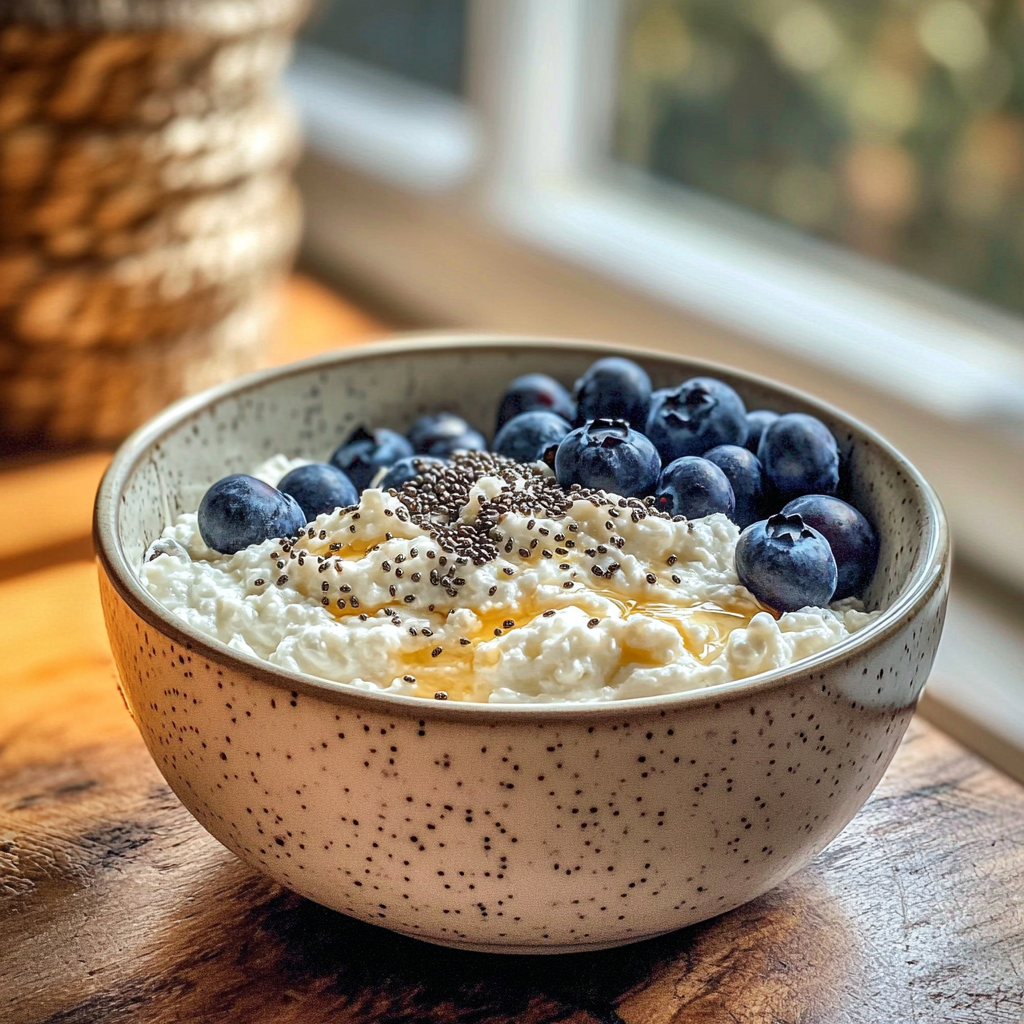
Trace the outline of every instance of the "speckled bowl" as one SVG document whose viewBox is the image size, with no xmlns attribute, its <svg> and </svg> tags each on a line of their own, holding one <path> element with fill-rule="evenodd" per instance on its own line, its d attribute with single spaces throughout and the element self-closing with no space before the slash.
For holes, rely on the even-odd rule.
<svg viewBox="0 0 1024 1024">
<path fill-rule="evenodd" d="M 830 407 L 761 379 L 691 360 L 633 351 L 660 387 L 696 374 L 714 374 L 736 386 L 751 408 L 812 412 L 829 424 L 838 439 L 852 499 L 881 530 L 881 557 L 866 602 L 885 611 L 874 623 L 836 647 L 785 670 L 699 691 L 599 705 L 487 706 L 373 694 L 278 668 L 201 636 L 171 616 L 140 585 L 136 571 L 146 547 L 178 512 L 194 509 L 207 484 L 279 452 L 323 459 L 360 422 L 405 427 L 424 410 L 452 409 L 489 433 L 505 382 L 524 371 L 545 371 L 570 384 L 595 358 L 617 351 L 608 346 L 547 339 L 435 338 L 392 341 L 255 374 L 180 402 L 135 433 L 120 449 L 99 491 L 95 524 L 104 612 L 126 702 L 164 778 L 201 824 L 239 857 L 299 893 L 354 917 L 441 944 L 501 952 L 550 952 L 594 949 L 654 936 L 727 911 L 777 885 L 824 847 L 857 812 L 881 777 L 901 739 L 929 672 L 942 625 L 948 586 L 949 540 L 940 504 L 917 470 L 879 436 Z"/>
</svg>

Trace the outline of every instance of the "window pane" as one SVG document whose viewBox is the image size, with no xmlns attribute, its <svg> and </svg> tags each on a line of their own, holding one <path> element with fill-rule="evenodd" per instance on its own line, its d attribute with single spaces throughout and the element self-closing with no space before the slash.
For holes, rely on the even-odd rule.
<svg viewBox="0 0 1024 1024">
<path fill-rule="evenodd" d="M 463 66 L 467 8 L 466 0 L 321 0 L 303 29 L 302 37 L 310 42 L 341 54 L 366 62 L 455 95 L 463 94 Z"/>
<path fill-rule="evenodd" d="M 617 159 L 715 195 L 1013 309 L 1024 311 L 1024 3 L 1016 0 L 664 0 L 626 0 L 614 151 Z"/>
</svg>

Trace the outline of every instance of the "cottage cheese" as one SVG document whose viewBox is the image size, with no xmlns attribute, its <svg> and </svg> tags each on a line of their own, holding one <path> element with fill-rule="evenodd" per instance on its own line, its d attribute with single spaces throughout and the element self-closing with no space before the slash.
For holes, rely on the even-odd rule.
<svg viewBox="0 0 1024 1024">
<path fill-rule="evenodd" d="M 357 508 L 320 516 L 294 545 L 272 539 L 227 556 L 207 548 L 193 513 L 181 515 L 152 549 L 140 571 L 143 583 L 171 613 L 201 633 L 282 667 L 374 691 L 492 703 L 594 702 L 678 692 L 744 678 L 794 663 L 837 643 L 875 617 L 848 601 L 830 608 L 807 608 L 777 617 L 761 607 L 737 579 L 733 560 L 739 529 L 723 515 L 675 521 L 644 511 L 641 502 L 569 494 L 563 511 L 553 515 L 528 510 L 531 488 L 552 485 L 536 468 L 533 476 L 508 473 L 479 477 L 449 525 L 466 531 L 490 510 L 491 557 L 475 559 L 449 551 L 412 515 L 399 496 L 367 488 Z M 276 457 L 255 473 L 272 484 L 300 461 Z M 496 515 L 511 502 L 521 507 Z"/>
</svg>

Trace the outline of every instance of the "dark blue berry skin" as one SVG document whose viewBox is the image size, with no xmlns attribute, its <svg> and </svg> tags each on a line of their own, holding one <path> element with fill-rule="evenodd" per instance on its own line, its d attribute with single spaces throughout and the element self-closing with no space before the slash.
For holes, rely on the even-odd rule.
<svg viewBox="0 0 1024 1024">
<path fill-rule="evenodd" d="M 254 477 L 244 474 L 232 474 L 214 483 L 207 491 L 200 504 L 198 512 L 198 526 L 203 540 L 210 548 L 225 554 L 233 554 L 249 545 L 261 543 L 267 539 L 297 535 L 305 526 L 306 519 L 298 503 L 290 496 Z"/>
<path fill-rule="evenodd" d="M 878 561 L 879 543 L 877 533 L 864 516 L 855 508 L 837 497 L 817 494 L 810 494 L 793 499 L 782 510 L 783 514 L 799 514 L 805 522 L 823 535 L 829 544 L 837 565 L 838 579 L 833 600 L 861 595 L 873 576 Z"/>
<path fill-rule="evenodd" d="M 521 462 L 532 462 L 540 459 L 548 447 L 559 444 L 572 428 L 564 418 L 551 412 L 540 410 L 534 410 L 519 414 L 507 421 L 494 438 L 492 450 L 496 453 Z"/>
<path fill-rule="evenodd" d="M 380 428 L 371 431 L 361 426 L 330 456 L 330 462 L 346 474 L 360 492 L 371 484 L 373 478 L 380 469 L 389 467 L 400 459 L 413 454 L 413 447 L 405 437 L 390 429 Z"/>
<path fill-rule="evenodd" d="M 676 387 L 666 387 L 652 390 L 648 413 L 658 405 L 662 404 L 665 398 L 676 390 Z M 646 427 L 646 419 L 645 424 Z"/>
<path fill-rule="evenodd" d="M 696 456 L 685 456 L 675 460 L 665 467 L 661 474 L 657 485 L 655 507 L 659 510 L 674 516 L 681 515 L 689 519 L 697 519 L 713 513 L 722 513 L 734 519 L 735 499 L 732 486 L 722 469 L 706 459 Z"/>
<path fill-rule="evenodd" d="M 377 485 L 382 490 L 394 489 L 398 490 L 406 483 L 414 478 L 424 469 L 432 465 L 445 465 L 446 459 L 424 455 L 412 455 L 399 460 L 389 468 L 387 472 Z"/>
<path fill-rule="evenodd" d="M 777 413 L 767 410 L 756 410 L 747 412 L 747 437 L 743 445 L 756 456 L 761 438 L 765 429 L 779 417 Z"/>
<path fill-rule="evenodd" d="M 656 450 L 649 440 L 622 420 L 598 419 L 571 431 L 560 443 L 555 455 L 555 473 L 558 484 L 565 488 L 577 483 L 585 487 L 600 489 L 627 497 L 653 494 L 661 466 Z"/>
<path fill-rule="evenodd" d="M 356 488 L 348 476 L 334 465 L 323 463 L 312 463 L 293 470 L 279 481 L 278 488 L 281 492 L 292 497 L 302 509 L 306 522 L 310 522 L 322 514 L 332 512 L 336 509 L 358 504 L 359 498 Z"/>
<path fill-rule="evenodd" d="M 794 611 L 804 607 L 824 607 L 832 600 L 837 580 L 836 563 L 828 543 L 820 533 L 805 524 L 800 516 L 779 514 L 750 525 L 741 533 L 736 550 L 736 569 L 740 582 L 763 604 L 779 612 Z"/>
<path fill-rule="evenodd" d="M 571 424 L 575 416 L 575 405 L 567 389 L 555 379 L 545 374 L 531 373 L 516 378 L 508 385 L 500 405 L 497 419 L 496 430 L 500 430 L 503 425 L 514 417 L 528 411 L 545 410 L 560 416 Z"/>
<path fill-rule="evenodd" d="M 428 414 L 420 417 L 414 422 L 407 435 L 415 453 L 439 456 L 446 456 L 457 450 L 470 450 L 487 451 L 487 444 L 482 434 L 476 430 L 462 417 L 450 412 L 443 412 L 435 414 Z"/>
<path fill-rule="evenodd" d="M 745 448 L 735 445 L 720 445 L 705 453 L 704 458 L 719 467 L 730 482 L 735 498 L 735 511 L 731 518 L 742 529 L 759 520 L 763 514 L 765 483 L 763 469 L 757 457 Z"/>
<path fill-rule="evenodd" d="M 713 378 L 699 377 L 690 379 L 663 395 L 657 403 L 652 403 L 645 432 L 655 445 L 664 464 L 683 456 L 702 455 L 711 448 L 725 444 L 741 445 L 747 437 L 746 412 L 742 399 L 731 387 Z"/>
<path fill-rule="evenodd" d="M 783 414 L 764 430 L 757 453 L 767 479 L 777 496 L 780 505 L 803 494 L 835 495 L 840 474 L 837 442 L 826 426 L 818 418 L 802 413 Z"/>
<path fill-rule="evenodd" d="M 651 395 L 651 382 L 647 373 L 636 362 L 620 357 L 607 357 L 593 363 L 575 385 L 576 414 L 574 422 L 577 427 L 597 419 L 622 419 L 637 430 L 642 430 L 647 416 Z"/>
</svg>

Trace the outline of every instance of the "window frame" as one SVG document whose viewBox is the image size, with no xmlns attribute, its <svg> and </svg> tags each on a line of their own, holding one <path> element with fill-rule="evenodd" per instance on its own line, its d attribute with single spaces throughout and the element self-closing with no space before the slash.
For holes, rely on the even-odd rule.
<svg viewBox="0 0 1024 1024">
<path fill-rule="evenodd" d="M 288 91 L 301 116 L 308 144 L 325 156 L 406 189 L 439 193 L 459 188 L 473 177 L 482 155 L 482 129 L 479 116 L 471 105 L 454 97 L 307 42 L 298 43 L 287 77 Z"/>
<path fill-rule="evenodd" d="M 615 164 L 609 156 L 615 90 L 599 80 L 617 66 L 619 5 L 612 0 L 510 0 L 502 34 L 507 103 L 490 125 L 499 134 L 497 172 L 486 187 L 489 210 L 509 230 L 528 241 L 668 303 L 786 351 L 800 359 L 820 363 L 941 416 L 993 426 L 1024 439 L 1024 319 L 741 208 Z M 550 65 L 566 52 L 572 56 L 554 73 Z"/>
</svg>

